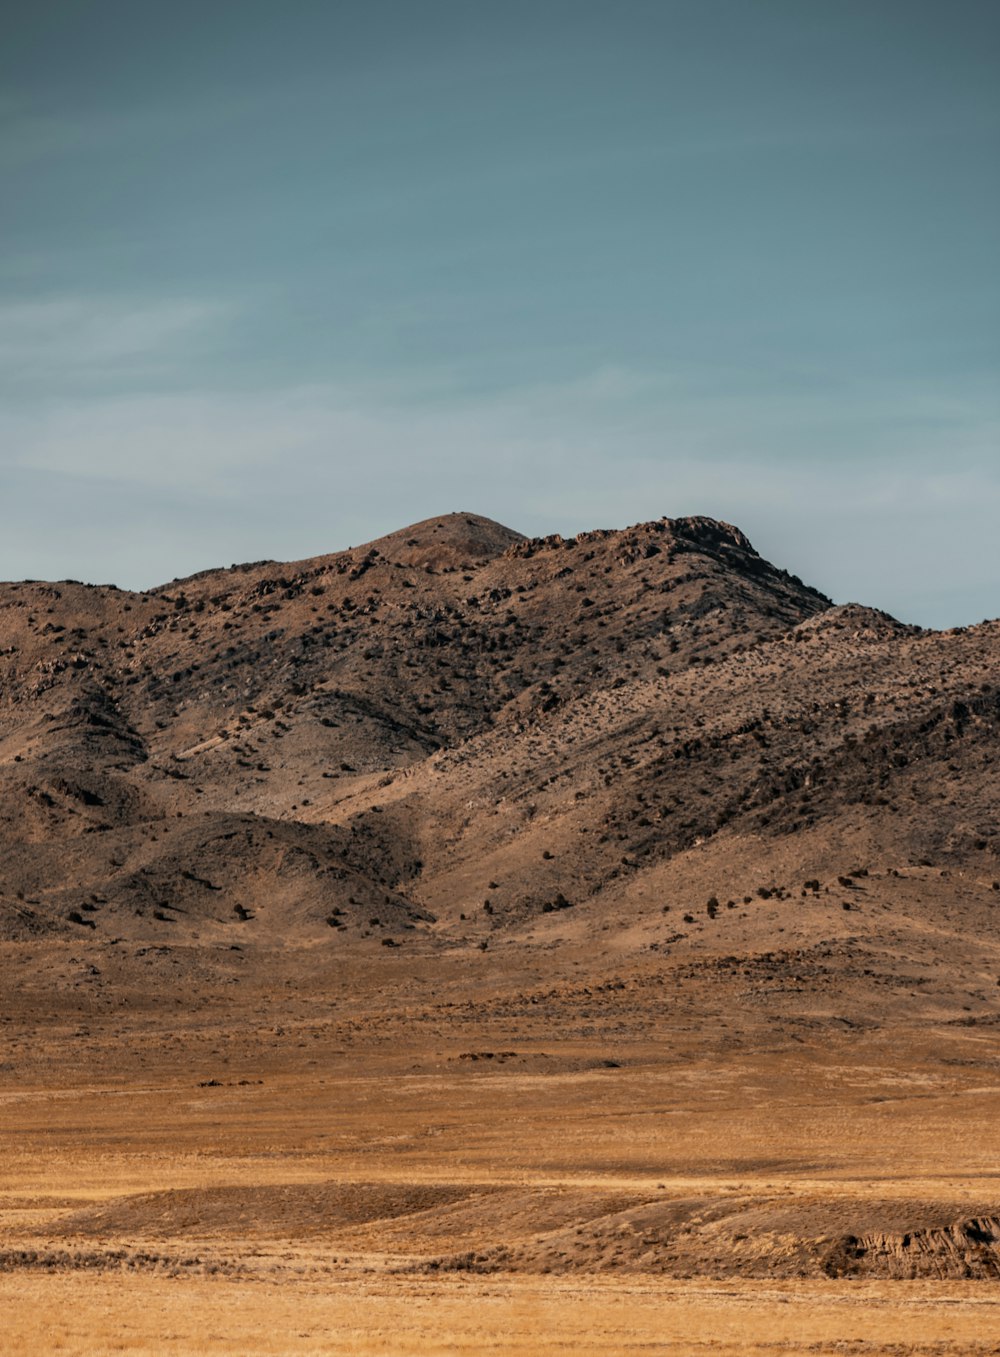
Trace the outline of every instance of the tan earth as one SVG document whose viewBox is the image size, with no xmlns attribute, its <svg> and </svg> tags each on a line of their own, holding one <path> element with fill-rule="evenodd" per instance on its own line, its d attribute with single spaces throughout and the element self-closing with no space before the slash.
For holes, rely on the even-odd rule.
<svg viewBox="0 0 1000 1357">
<path fill-rule="evenodd" d="M 662 520 L 622 531 L 529 541 L 487 520 L 460 513 L 316 561 L 231 567 L 141 594 L 68 582 L 0 585 L 0 1351 L 7 1353 L 987 1354 L 1000 1352 L 1000 797 L 1000 623 L 931 634 L 860 606 L 839 607 L 759 558 L 738 530 L 706 519 Z"/>
</svg>

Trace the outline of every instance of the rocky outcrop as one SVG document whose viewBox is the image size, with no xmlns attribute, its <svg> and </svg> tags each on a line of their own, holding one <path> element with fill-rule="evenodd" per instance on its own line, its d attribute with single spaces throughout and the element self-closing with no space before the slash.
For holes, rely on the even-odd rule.
<svg viewBox="0 0 1000 1357">
<path fill-rule="evenodd" d="M 847 1235 L 835 1240 L 821 1259 L 822 1270 L 830 1277 L 850 1276 L 901 1279 L 1000 1279 L 1000 1216 L 969 1217 L 946 1226 L 929 1227 L 902 1233 L 873 1232 L 859 1236 Z"/>
</svg>

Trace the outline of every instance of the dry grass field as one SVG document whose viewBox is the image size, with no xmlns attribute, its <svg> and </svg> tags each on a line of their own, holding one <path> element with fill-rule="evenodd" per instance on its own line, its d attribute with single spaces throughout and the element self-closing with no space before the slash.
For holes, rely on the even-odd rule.
<svg viewBox="0 0 1000 1357">
<path fill-rule="evenodd" d="M 4 1287 L 6 1351 L 111 1354 L 205 1353 L 406 1355 L 472 1357 L 485 1353 L 532 1357 L 542 1353 L 579 1353 L 591 1357 L 631 1353 L 749 1355 L 807 1353 L 830 1357 L 861 1353 L 946 1353 L 972 1356 L 997 1351 L 987 1336 L 996 1326 L 996 1302 L 950 1287 L 905 1293 L 885 1284 L 864 1284 L 847 1294 L 828 1283 L 793 1288 L 780 1284 L 755 1288 L 695 1282 L 669 1284 L 514 1280 L 388 1284 L 369 1278 L 266 1283 L 193 1279 L 180 1285 L 152 1277 L 68 1278 L 46 1285 L 33 1278 L 8 1305 Z"/>
<path fill-rule="evenodd" d="M 180 989 L 170 1007 L 146 1008 L 123 1046 L 119 1019 L 92 1013 L 72 1028 L 25 1013 L 13 1024 L 34 1047 L 31 1059 L 8 1070 L 0 1103 L 0 1276 L 4 1353 L 244 1354 L 987 1353 L 1000 1351 L 995 1247 L 954 1233 L 955 1222 L 997 1218 L 1000 1091 L 992 1042 L 974 1026 L 929 1039 L 926 1032 L 840 1032 L 810 1045 L 777 1041 L 719 1056 L 685 1023 L 647 1035 L 639 1008 L 612 1036 L 582 1036 L 562 994 L 520 1039 L 503 1013 L 504 985 L 484 996 L 478 1017 L 428 1043 L 424 1010 L 466 984 L 458 958 L 393 974 L 394 957 L 369 979 L 380 1000 L 324 1012 L 324 995 L 283 983 L 302 968 L 277 955 L 264 968 L 272 982 L 241 997 L 238 1019 L 221 1006 L 197 1016 L 197 997 Z M 867 1241 L 865 1256 L 844 1257 L 843 1238 Z M 511 956 L 506 987 L 524 980 Z M 290 994 L 276 1013 L 275 991 Z"/>
</svg>

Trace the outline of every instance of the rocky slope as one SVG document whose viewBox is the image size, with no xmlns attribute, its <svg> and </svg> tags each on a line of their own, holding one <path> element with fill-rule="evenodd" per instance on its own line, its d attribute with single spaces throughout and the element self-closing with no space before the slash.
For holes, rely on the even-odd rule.
<svg viewBox="0 0 1000 1357">
<path fill-rule="evenodd" d="M 530 929 L 571 907 L 624 926 L 642 920 L 638 896 L 691 880 L 722 901 L 778 886 L 799 894 L 801 881 L 775 879 L 777 865 L 835 880 L 853 869 L 962 870 L 988 882 L 1000 874 L 994 769 L 1000 720 L 997 623 L 946 634 L 925 634 L 864 607 L 839 607 L 759 557 L 738 529 L 706 519 L 661 520 L 625 530 L 532 540 L 470 514 L 431 520 L 347 552 L 292 564 L 260 563 L 200 574 L 142 595 L 70 582 L 0 586 L 0 927 L 7 938 L 52 933 L 167 939 L 189 936 L 282 939 L 415 932 L 438 941 L 487 944 L 493 934 Z"/>
</svg>

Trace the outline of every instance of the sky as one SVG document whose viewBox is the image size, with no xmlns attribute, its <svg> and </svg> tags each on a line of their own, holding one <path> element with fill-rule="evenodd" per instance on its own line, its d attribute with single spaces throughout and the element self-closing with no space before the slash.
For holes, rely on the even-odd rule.
<svg viewBox="0 0 1000 1357">
<path fill-rule="evenodd" d="M 702 513 L 738 524 L 761 553 L 842 602 L 856 599 L 929 627 L 963 626 L 1000 613 L 1000 6 L 992 0 L 348 0 L 37 0 L 5 14 L 0 63 L 0 578 L 76 578 L 140 589 L 214 565 L 333 552 L 438 513 L 471 509 L 534 535 Z"/>
</svg>

